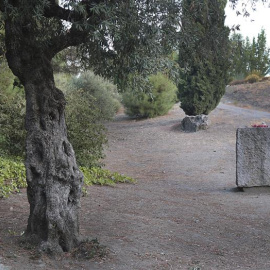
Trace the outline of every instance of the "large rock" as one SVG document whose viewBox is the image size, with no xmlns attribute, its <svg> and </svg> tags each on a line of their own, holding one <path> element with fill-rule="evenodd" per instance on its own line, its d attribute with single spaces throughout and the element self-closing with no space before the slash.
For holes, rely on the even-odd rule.
<svg viewBox="0 0 270 270">
<path fill-rule="evenodd" d="M 192 116 L 187 116 L 182 120 L 181 125 L 182 130 L 186 131 L 187 132 L 196 132 L 201 129 L 207 129 L 210 123 L 209 119 L 208 121 L 208 116 L 206 115 L 200 114 L 202 115 Z"/>
<path fill-rule="evenodd" d="M 237 128 L 236 155 L 236 185 L 239 187 L 263 187 L 270 186 L 270 128 Z"/>
</svg>

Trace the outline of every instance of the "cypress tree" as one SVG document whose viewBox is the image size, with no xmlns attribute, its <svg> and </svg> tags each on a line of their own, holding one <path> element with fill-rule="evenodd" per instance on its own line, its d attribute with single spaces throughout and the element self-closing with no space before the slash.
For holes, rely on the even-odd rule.
<svg viewBox="0 0 270 270">
<path fill-rule="evenodd" d="M 229 28 L 224 26 L 225 16 L 224 9 L 227 1 L 223 0 L 183 0 L 182 21 L 182 25 L 180 35 L 179 58 L 179 64 L 181 68 L 180 76 L 182 80 L 178 87 L 179 91 L 179 96 L 181 103 L 181 107 L 187 115 L 192 115 L 207 114 L 217 106 L 225 91 L 225 87 L 228 79 L 228 74 L 229 62 L 228 58 L 229 48 Z"/>
</svg>

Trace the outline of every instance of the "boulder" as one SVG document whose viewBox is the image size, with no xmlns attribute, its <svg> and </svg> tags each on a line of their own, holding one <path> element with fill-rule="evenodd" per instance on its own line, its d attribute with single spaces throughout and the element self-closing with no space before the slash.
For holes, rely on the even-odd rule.
<svg viewBox="0 0 270 270">
<path fill-rule="evenodd" d="M 192 116 L 186 116 L 181 122 L 181 129 L 187 132 L 196 132 L 199 130 L 203 129 L 203 130 L 207 129 L 210 123 L 210 122 L 207 115 L 201 114 L 202 115 Z"/>
<path fill-rule="evenodd" d="M 241 188 L 246 187 L 270 187 L 270 128 L 264 127 L 257 127 L 255 128 L 238 128 L 236 138 L 236 185 Z"/>
</svg>

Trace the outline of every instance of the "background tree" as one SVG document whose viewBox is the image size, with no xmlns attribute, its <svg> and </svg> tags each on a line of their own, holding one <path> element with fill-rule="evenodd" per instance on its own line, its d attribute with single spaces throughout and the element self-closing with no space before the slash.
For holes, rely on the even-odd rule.
<svg viewBox="0 0 270 270">
<path fill-rule="evenodd" d="M 233 34 L 230 39 L 231 49 L 230 56 L 231 66 L 229 72 L 231 78 L 236 79 L 242 79 L 246 76 L 247 68 L 248 55 L 245 47 L 249 40 L 247 39 L 245 44 L 245 42 L 241 34 Z"/>
<path fill-rule="evenodd" d="M 179 85 L 179 98 L 181 103 L 181 107 L 187 115 L 192 115 L 207 114 L 217 106 L 225 91 L 225 87 L 228 79 L 228 73 L 229 63 L 228 59 L 229 47 L 229 29 L 224 24 L 225 17 L 224 13 L 224 9 L 227 1 L 223 0 L 183 0 L 182 5 L 182 26 L 180 34 L 179 55 L 179 64 L 182 69 L 180 76 L 182 81 Z"/>
<path fill-rule="evenodd" d="M 252 73 L 256 73 L 260 75 L 260 76 L 264 76 L 268 74 L 270 65 L 270 48 L 267 47 L 266 38 L 266 32 L 262 29 L 258 35 L 256 40 L 254 37 L 251 44 L 248 37 L 244 40 L 242 36 L 238 34 L 233 34 L 230 40 L 232 51 L 230 60 L 232 64 L 230 71 L 231 77 L 235 79 L 243 79 L 248 75 Z"/>
<path fill-rule="evenodd" d="M 150 70 L 153 66 L 146 63 L 158 57 L 161 51 L 161 39 L 168 34 L 161 27 L 163 18 L 171 18 L 173 26 L 177 20 L 174 15 L 177 8 L 175 1 L 134 0 L 126 1 L 103 0 L 93 1 L 62 0 L 60 6 L 56 0 L 7 1 L 0 0 L 1 19 L 0 24 L 5 30 L 6 57 L 10 68 L 24 86 L 26 99 L 26 156 L 27 194 L 30 205 L 30 212 L 27 229 L 25 235 L 30 239 L 35 239 L 44 251 L 67 251 L 80 243 L 78 218 L 83 177 L 77 165 L 73 148 L 68 140 L 64 114 L 66 101 L 63 94 L 55 85 L 53 74 L 52 58 L 61 51 L 72 46 L 78 46 L 81 53 L 81 59 L 101 73 L 110 75 L 113 66 L 113 71 L 120 76 L 134 70 L 141 71 L 146 69 Z"/>
</svg>

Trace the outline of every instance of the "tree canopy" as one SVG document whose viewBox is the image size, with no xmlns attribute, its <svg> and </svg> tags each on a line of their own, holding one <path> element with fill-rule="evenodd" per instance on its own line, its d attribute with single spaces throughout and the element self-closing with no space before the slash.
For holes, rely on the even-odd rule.
<svg viewBox="0 0 270 270">
<path fill-rule="evenodd" d="M 80 54 L 80 59 L 86 67 L 94 68 L 95 72 L 103 75 L 110 76 L 117 74 L 119 78 L 132 72 L 143 72 L 157 69 L 156 59 L 162 55 L 164 48 L 168 50 L 175 45 L 177 38 L 175 34 L 176 28 L 179 24 L 179 16 L 180 3 L 173 1 L 136 0 L 120 1 L 111 0 L 107 1 L 73 0 L 61 0 L 59 4 L 54 0 L 43 1 L 39 0 L 25 1 L 7 1 L 1 0 L 0 7 L 2 14 L 2 20 L 10 19 L 24 26 L 15 34 L 24 36 L 24 41 L 31 47 L 39 48 L 50 59 L 67 47 L 76 46 Z"/>
</svg>

